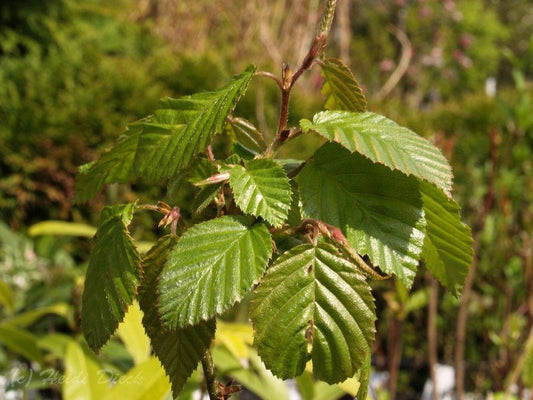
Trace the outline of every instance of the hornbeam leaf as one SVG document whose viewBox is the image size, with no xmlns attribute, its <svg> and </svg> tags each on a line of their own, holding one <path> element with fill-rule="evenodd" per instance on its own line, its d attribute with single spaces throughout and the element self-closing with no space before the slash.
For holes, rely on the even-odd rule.
<svg viewBox="0 0 533 400">
<path fill-rule="evenodd" d="M 158 181 L 174 176 L 181 170 L 187 167 L 196 155 L 206 148 L 214 134 L 221 132 L 228 116 L 246 90 L 255 70 L 255 66 L 249 66 L 244 72 L 236 76 L 226 85 L 217 91 L 197 94 L 176 100 L 169 99 L 166 103 L 167 108 L 156 114 L 157 124 L 147 123 L 139 140 L 137 152 L 135 156 L 135 169 L 139 175 L 153 181 Z"/>
<path fill-rule="evenodd" d="M 321 243 L 316 247 L 306 244 L 295 247 L 278 258 L 272 267 L 268 269 L 259 286 L 255 291 L 251 306 L 251 317 L 255 331 L 255 344 L 264 363 L 274 374 L 283 379 L 294 377 L 302 374 L 308 359 L 312 359 L 314 373 L 319 379 L 329 383 L 336 383 L 354 375 L 370 353 L 375 334 L 374 322 L 376 318 L 373 299 L 369 285 L 357 271 L 357 267 L 342 257 L 332 245 Z"/>
<path fill-rule="evenodd" d="M 161 101 L 162 108 L 155 111 L 153 115 L 129 125 L 125 134 L 120 137 L 114 147 L 102 155 L 99 160 L 81 168 L 78 174 L 74 202 L 79 203 L 86 202 L 106 184 L 113 183 L 126 183 L 137 177 L 156 182 L 176 176 L 178 172 L 186 168 L 197 155 L 206 148 L 214 134 L 221 132 L 227 117 L 246 90 L 255 70 L 255 66 L 249 66 L 244 72 L 236 76 L 226 85 L 217 91 L 200 93 L 176 99 L 167 98 Z"/>
<path fill-rule="evenodd" d="M 361 254 L 368 254 L 373 264 L 378 265 L 384 272 L 396 274 L 408 288 L 412 285 L 421 252 L 425 234 L 425 223 L 422 200 L 419 191 L 418 180 L 396 171 L 392 171 L 380 164 L 373 163 L 359 154 L 353 154 L 336 143 L 326 143 L 317 151 L 298 176 L 300 192 L 304 213 L 309 218 L 318 219 L 338 227 L 343 231 L 351 245 Z"/>
<path fill-rule="evenodd" d="M 132 219 L 134 208 L 134 204 L 126 204 L 117 206 L 105 207 L 102 213 L 98 229 L 96 233 L 94 247 L 90 257 L 82 300 L 81 326 L 86 339 L 89 345 L 94 351 L 98 351 L 108 340 L 115 331 L 119 323 L 123 318 L 128 307 L 133 302 L 140 279 L 140 257 L 127 228 Z"/>
<path fill-rule="evenodd" d="M 124 183 L 133 177 L 133 162 L 141 129 L 137 126 L 131 124 L 125 134 L 120 137 L 114 147 L 102 155 L 98 161 L 92 163 L 88 168 L 84 169 L 80 167 L 76 181 L 74 200 L 75 203 L 83 203 L 88 201 L 108 183 Z"/>
<path fill-rule="evenodd" d="M 272 252 L 271 236 L 264 224 L 260 223 L 250 226 L 247 218 L 225 216 L 198 224 L 188 230 L 181 238 L 170 254 L 161 275 L 159 286 L 160 294 L 159 310 L 164 324 L 170 329 L 176 329 L 196 324 L 222 313 L 242 298 L 259 279 L 266 267 Z"/>
<path fill-rule="evenodd" d="M 326 98 L 325 108 L 328 110 L 342 110 L 360 112 L 366 111 L 367 102 L 358 84 L 349 68 L 339 59 L 327 58 L 320 65 L 322 69 L 322 75 L 324 79 L 324 83 L 322 88 L 322 92 Z"/>
<path fill-rule="evenodd" d="M 240 165 L 236 165 L 231 169 L 230 176 L 230 185 L 233 191 L 236 204 L 246 213 L 263 218 L 274 226 L 281 226 L 287 218 L 290 210 L 292 193 L 289 181 L 284 171 L 275 161 L 266 159 L 256 159 L 246 162 L 244 167 Z"/>
<path fill-rule="evenodd" d="M 460 295 L 473 256 L 472 239 L 469 227 L 462 223 L 460 218 L 459 207 L 455 201 L 446 197 L 443 192 L 429 183 L 421 182 L 421 190 L 427 224 L 427 230 L 422 253 L 426 266 L 438 280 L 456 296 Z"/>
<path fill-rule="evenodd" d="M 373 161 L 385 165 L 391 169 L 400 171 L 408 175 L 413 175 L 434 184 L 451 197 L 452 183 L 452 175 L 451 168 L 445 158 L 439 150 L 427 140 L 408 129 L 400 126 L 390 119 L 370 112 L 358 113 L 343 111 L 326 111 L 315 114 L 313 121 L 303 120 L 299 123 L 304 131 L 315 131 L 329 140 L 337 142 L 352 152 L 358 152 Z"/>
<path fill-rule="evenodd" d="M 157 308 L 159 300 L 157 287 L 160 274 L 171 250 L 176 244 L 178 238 L 172 234 L 161 238 L 158 242 L 148 253 L 143 260 L 143 268 L 144 272 L 139 289 L 139 303 L 144 313 L 143 324 L 151 342 L 155 354 L 161 362 L 171 382 L 174 398 L 178 395 L 189 377 L 196 368 L 204 353 L 209 347 L 214 337 L 215 329 L 215 320 L 202 321 L 197 325 L 191 326 L 183 329 L 171 330 L 164 326 L 160 318 Z"/>
</svg>

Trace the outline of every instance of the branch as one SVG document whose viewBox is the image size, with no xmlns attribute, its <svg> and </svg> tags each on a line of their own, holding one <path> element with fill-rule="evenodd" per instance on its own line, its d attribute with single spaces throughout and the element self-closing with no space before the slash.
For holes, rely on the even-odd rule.
<svg viewBox="0 0 533 400">
<path fill-rule="evenodd" d="M 209 348 L 204 354 L 201 361 L 207 388 L 210 400 L 220 400 L 221 398 L 220 394 L 218 390 L 218 383 L 215 376 L 215 368 L 213 360 Z"/>
<path fill-rule="evenodd" d="M 473 244 L 473 251 L 474 257 L 466 278 L 457 317 L 456 336 L 456 345 L 454 357 L 454 361 L 456 373 L 456 391 L 458 400 L 464 400 L 464 383 L 465 373 L 463 360 L 466 335 L 466 328 L 468 317 L 468 307 L 479 260 L 478 252 L 480 245 L 482 233 L 485 223 L 486 218 L 493 207 L 495 195 L 495 182 L 498 165 L 498 132 L 494 129 L 490 132 L 491 148 L 491 157 L 492 165 L 490 173 L 488 177 L 488 188 L 483 200 L 483 204 L 478 214 L 476 224 L 473 230 L 474 241 Z"/>
<path fill-rule="evenodd" d="M 397 67 L 390 76 L 386 82 L 378 92 L 375 97 L 378 100 L 385 98 L 395 87 L 406 72 L 409 66 L 413 53 L 412 46 L 408 38 L 403 31 L 396 27 L 392 26 L 389 29 L 391 32 L 397 39 L 400 43 L 402 48 L 402 53 Z"/>
</svg>

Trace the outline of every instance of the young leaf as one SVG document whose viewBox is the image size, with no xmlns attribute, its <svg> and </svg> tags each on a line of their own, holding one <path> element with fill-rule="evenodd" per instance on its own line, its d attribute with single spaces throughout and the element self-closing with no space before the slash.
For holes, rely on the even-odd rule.
<svg viewBox="0 0 533 400">
<path fill-rule="evenodd" d="M 228 116 L 246 90 L 255 70 L 255 66 L 249 66 L 244 72 L 236 76 L 225 86 L 214 92 L 201 93 L 175 100 L 169 99 L 166 103 L 167 108 L 156 114 L 157 124 L 145 124 L 143 132 L 139 139 L 138 148 L 135 158 L 135 169 L 141 176 L 154 181 L 159 181 L 174 176 L 181 170 L 188 166 L 195 156 L 206 148 L 214 134 L 221 132 Z"/>
<path fill-rule="evenodd" d="M 371 349 L 375 333 L 374 322 L 376 318 L 370 287 L 353 264 L 342 258 L 333 246 L 321 242 L 317 247 L 307 244 L 298 246 L 283 254 L 266 273 L 254 294 L 251 306 L 251 317 L 255 330 L 255 343 L 265 364 L 277 376 L 284 379 L 302 374 L 310 357 L 313 362 L 314 375 L 327 383 L 336 383 L 353 376 L 362 365 Z"/>
<path fill-rule="evenodd" d="M 86 202 L 102 189 L 105 184 L 111 183 L 126 182 L 134 176 L 133 171 L 133 162 L 141 129 L 136 125 L 130 125 L 125 134 L 120 137 L 114 147 L 102 155 L 98 161 L 92 163 L 90 167 L 85 170 L 81 168 L 77 176 L 75 189 L 74 202 L 78 204 Z"/>
<path fill-rule="evenodd" d="M 237 165 L 232 168 L 230 174 L 230 185 L 233 191 L 236 204 L 246 213 L 263 218 L 274 226 L 280 226 L 287 218 L 291 204 L 291 197 L 292 193 L 288 178 L 281 167 L 274 161 L 266 159 L 254 159 L 245 163 L 245 166 Z"/>
<path fill-rule="evenodd" d="M 261 153 L 265 151 L 267 147 L 262 134 L 252 123 L 242 118 L 233 118 L 229 120 L 228 129 L 231 134 L 233 134 L 237 142 L 250 151 L 256 153 Z"/>
<path fill-rule="evenodd" d="M 271 236 L 264 224 L 260 223 L 250 226 L 246 217 L 235 217 L 226 216 L 201 223 L 188 230 L 171 252 L 162 272 L 159 285 L 160 293 L 160 302 L 159 309 L 163 322 L 171 329 L 176 329 L 199 323 L 225 311 L 244 296 L 259 279 L 266 267 L 272 252 Z"/>
<path fill-rule="evenodd" d="M 194 211 L 195 216 L 199 214 L 204 210 L 214 201 L 223 185 L 223 183 L 219 183 L 217 184 L 207 185 L 200 190 L 195 197 L 192 202 L 191 206 Z"/>
<path fill-rule="evenodd" d="M 431 271 L 434 276 L 457 297 L 460 293 L 473 257 L 472 246 L 472 240 L 470 229 L 461 222 L 458 205 L 453 199 L 449 199 L 442 191 L 423 181 L 420 186 L 427 224 L 427 231 L 424 243 L 422 256 L 425 260 L 426 267 Z"/>
<path fill-rule="evenodd" d="M 427 140 L 408 129 L 398 125 L 393 121 L 382 116 L 370 112 L 356 113 L 345 111 L 325 111 L 314 115 L 313 122 L 304 119 L 299 123 L 304 131 L 315 131 L 329 140 L 337 142 L 352 152 L 357 152 L 361 154 L 375 162 L 380 163 L 394 170 L 398 170 L 408 175 L 413 175 L 434 184 L 451 197 L 452 183 L 452 175 L 451 168 L 441 152 Z"/>
<path fill-rule="evenodd" d="M 299 187 L 304 212 L 307 217 L 320 220 L 341 228 L 353 248 L 361 254 L 368 254 L 373 264 L 378 266 L 387 273 L 395 273 L 408 288 L 412 283 L 421 253 L 424 239 L 425 225 L 422 200 L 419 191 L 418 180 L 396 171 L 392 171 L 380 164 L 376 164 L 361 155 L 351 153 L 336 143 L 326 143 L 315 154 L 299 174 Z"/>
<path fill-rule="evenodd" d="M 99 227 L 95 236 L 95 244 L 89 261 L 82 301 L 82 330 L 89 345 L 94 351 L 98 351 L 108 340 L 114 332 L 122 320 L 129 305 L 133 302 L 140 277 L 140 257 L 130 236 L 127 227 L 131 221 L 135 205 L 127 204 L 104 208 L 100 220 Z"/>
<path fill-rule="evenodd" d="M 161 321 L 157 308 L 159 300 L 157 289 L 158 280 L 161 272 L 171 250 L 177 244 L 177 236 L 169 235 L 161 238 L 158 242 L 148 253 L 143 260 L 143 268 L 144 272 L 139 290 L 139 303 L 144 313 L 143 321 L 147 334 L 150 338 L 154 352 L 164 367 L 166 372 L 170 378 L 174 395 L 178 395 L 201 359 L 205 350 L 209 348 L 215 332 L 215 320 L 203 321 L 196 325 L 182 329 L 172 330 L 168 329 Z"/>
<path fill-rule="evenodd" d="M 326 98 L 325 108 L 328 110 L 342 110 L 358 112 L 362 112 L 366 111 L 367 102 L 358 84 L 349 68 L 339 59 L 327 58 L 320 65 L 322 69 L 322 75 L 324 79 L 324 83 L 322 88 L 322 92 Z"/>
</svg>

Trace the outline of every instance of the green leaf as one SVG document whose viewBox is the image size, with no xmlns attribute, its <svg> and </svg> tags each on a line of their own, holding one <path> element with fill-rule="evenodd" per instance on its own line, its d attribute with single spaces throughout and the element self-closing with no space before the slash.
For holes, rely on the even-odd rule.
<svg viewBox="0 0 533 400">
<path fill-rule="evenodd" d="M 533 349 L 530 349 L 530 350 L 526 356 L 523 369 L 521 375 L 522 380 L 524 384 L 528 387 L 529 387 L 533 386 Z"/>
<path fill-rule="evenodd" d="M 82 400 L 103 399 L 110 390 L 108 380 L 105 373 L 91 357 L 87 356 L 79 344 L 72 340 L 68 345 L 64 361 L 65 367 L 65 374 L 61 380 L 63 382 L 62 395 L 65 400 Z"/>
<path fill-rule="evenodd" d="M 197 215 L 201 214 L 215 199 L 219 193 L 224 184 L 222 182 L 217 184 L 213 184 L 202 187 L 200 191 L 196 195 L 192 202 L 191 206 L 194 211 L 194 214 Z"/>
<path fill-rule="evenodd" d="M 274 226 L 281 226 L 287 218 L 290 210 L 292 194 L 289 180 L 281 167 L 275 161 L 266 159 L 256 159 L 246 162 L 244 167 L 240 165 L 236 165 L 231 169 L 230 176 L 230 185 L 233 191 L 236 204 L 246 213 L 263 218 Z"/>
<path fill-rule="evenodd" d="M 156 400 L 164 400 L 168 398 L 167 394 L 170 392 L 170 385 L 163 369 L 157 359 L 152 357 L 135 367 L 119 378 L 117 382 L 107 394 L 104 400 L 114 400 L 118 399 L 137 400 L 151 399 Z"/>
<path fill-rule="evenodd" d="M 362 254 L 368 254 L 373 264 L 390 274 L 396 274 L 407 287 L 411 286 L 422 250 L 425 232 L 425 223 L 422 200 L 419 191 L 418 180 L 396 171 L 392 171 L 380 164 L 376 164 L 358 154 L 353 154 L 336 143 L 327 143 L 319 149 L 299 174 L 299 185 L 304 214 L 309 218 L 317 219 L 338 227 L 343 231 L 352 247 Z"/>
<path fill-rule="evenodd" d="M 255 66 L 249 66 L 244 72 L 236 76 L 226 85 L 217 91 L 201 93 L 175 100 L 169 98 L 166 102 L 166 108 L 157 112 L 153 121 L 144 124 L 144 128 L 139 140 L 138 147 L 135 157 L 135 170 L 141 176 L 153 181 L 158 181 L 175 176 L 179 171 L 187 167 L 196 155 L 205 150 L 215 133 L 221 133 L 227 117 L 246 90 L 255 70 Z"/>
<path fill-rule="evenodd" d="M 206 149 L 214 134 L 221 132 L 227 117 L 246 90 L 255 70 L 255 66 L 250 66 L 242 73 L 234 77 L 232 81 L 217 91 L 200 93 L 178 99 L 168 98 L 162 101 L 163 108 L 156 110 L 153 115 L 130 125 L 111 150 L 103 154 L 99 160 L 79 169 L 74 200 L 77 204 L 86 202 L 106 184 L 119 182 L 126 183 L 139 176 L 149 181 L 158 182 L 175 176 L 190 164 L 197 154 Z"/>
<path fill-rule="evenodd" d="M 123 318 L 128 307 L 133 301 L 140 278 L 140 257 L 127 228 L 131 220 L 135 206 L 132 204 L 104 207 L 96 235 L 94 247 L 90 257 L 82 300 L 82 329 L 89 345 L 94 351 L 98 351 L 108 340 L 114 332 Z"/>
<path fill-rule="evenodd" d="M 356 399 L 366 400 L 368 396 L 368 390 L 370 381 L 371 369 L 371 354 L 368 354 L 367 358 L 364 363 L 358 374 L 359 388 L 356 394 Z"/>
<path fill-rule="evenodd" d="M 37 223 L 33 225 L 28 229 L 28 233 L 30 236 L 51 235 L 64 235 L 82 237 L 93 237 L 96 232 L 96 228 L 87 224 L 62 221 L 50 220 Z"/>
<path fill-rule="evenodd" d="M 22 313 L 18 313 L 13 317 L 5 321 L 5 323 L 14 326 L 21 328 L 26 328 L 32 325 L 38 320 L 44 316 L 48 314 L 53 314 L 64 317 L 67 321 L 72 322 L 73 320 L 73 307 L 66 303 L 58 303 L 32 310 L 27 311 Z"/>
<path fill-rule="evenodd" d="M 189 170 L 188 173 L 188 181 L 193 184 L 202 181 L 219 172 L 218 169 L 214 163 L 208 160 L 203 158 L 199 158 Z"/>
<path fill-rule="evenodd" d="M 177 244 L 177 237 L 172 235 L 162 237 L 154 247 L 148 252 L 143 261 L 144 274 L 139 289 L 139 303 L 144 313 L 143 322 L 147 333 L 151 340 L 154 352 L 164 367 L 167 374 L 170 378 L 174 397 L 181 391 L 187 380 L 196 368 L 204 353 L 210 346 L 215 330 L 215 320 L 203 321 L 197 325 L 172 331 L 162 324 L 157 308 L 159 300 L 157 286 L 160 274 L 171 250 Z"/>
<path fill-rule="evenodd" d="M 77 175 L 75 188 L 74 203 L 80 204 L 88 201 L 107 184 L 112 183 L 125 183 L 133 178 L 133 163 L 138 141 L 141 131 L 137 125 L 130 125 L 122 136 L 120 136 L 116 144 L 112 149 L 104 153 L 98 161 L 91 163 L 89 168 L 80 168 Z"/>
<path fill-rule="evenodd" d="M 469 268 L 473 259 L 472 238 L 469 227 L 461 222 L 460 213 L 460 208 L 454 200 L 447 197 L 442 191 L 430 184 L 424 182 L 420 184 L 427 224 L 427 231 L 422 254 L 427 268 L 431 271 L 434 276 L 456 296 L 460 295 Z"/>
<path fill-rule="evenodd" d="M 235 140 L 248 150 L 254 153 L 263 153 L 267 147 L 262 134 L 252 123 L 242 118 L 233 118 L 229 120 L 228 130 L 235 138 Z"/>
<path fill-rule="evenodd" d="M 322 88 L 322 92 L 326 98 L 325 108 L 328 110 L 342 110 L 360 112 L 366 111 L 367 102 L 358 83 L 350 70 L 341 60 L 337 59 L 327 58 L 320 65 L 322 69 L 322 75 L 324 79 L 324 83 Z"/>
<path fill-rule="evenodd" d="M 37 338 L 26 330 L 19 329 L 9 324 L 0 324 L 0 343 L 14 352 L 21 355 L 31 361 L 35 361 L 42 365 L 43 362 L 42 352 L 38 346 Z"/>
<path fill-rule="evenodd" d="M 432 183 L 441 189 L 451 198 L 452 176 L 451 168 L 445 158 L 439 150 L 427 140 L 408 129 L 398 125 L 393 121 L 382 116 L 370 112 L 358 113 L 343 111 L 325 111 L 314 115 L 313 122 L 304 119 L 299 123 L 304 131 L 315 131 L 329 140 L 337 142 L 352 152 L 357 152 L 361 154 L 375 162 L 380 163 L 394 170 L 398 170 L 408 175 L 412 175 Z"/>
<path fill-rule="evenodd" d="M 222 313 L 242 298 L 259 279 L 266 267 L 272 252 L 271 236 L 264 224 L 260 223 L 250 226 L 247 218 L 225 216 L 193 226 L 185 233 L 171 253 L 161 275 L 160 286 L 160 310 L 163 322 L 170 328 L 175 329 L 192 325 Z"/>
<path fill-rule="evenodd" d="M 294 377 L 303 373 L 307 362 L 311 357 L 315 376 L 328 383 L 337 383 L 353 376 L 362 365 L 371 349 L 375 334 L 374 322 L 376 318 L 373 300 L 369 286 L 362 275 L 357 272 L 357 267 L 341 257 L 334 247 L 321 242 L 317 247 L 307 244 L 298 246 L 285 253 L 269 268 L 255 292 L 251 306 L 251 317 L 255 330 L 255 343 L 264 362 L 277 376 L 284 379 Z"/>
<path fill-rule="evenodd" d="M 8 313 L 11 314 L 14 312 L 15 308 L 15 298 L 14 293 L 10 286 L 7 285 L 4 281 L 0 279 L 0 304 L 4 306 Z"/>
</svg>

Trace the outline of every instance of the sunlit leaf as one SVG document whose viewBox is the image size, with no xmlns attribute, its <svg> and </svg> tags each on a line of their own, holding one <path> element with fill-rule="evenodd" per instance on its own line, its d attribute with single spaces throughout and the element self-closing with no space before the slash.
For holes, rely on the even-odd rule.
<svg viewBox="0 0 533 400">
<path fill-rule="evenodd" d="M 107 394 L 104 400 L 114 400 L 118 399 L 135 400 L 143 400 L 147 399 L 156 400 L 166 400 L 171 388 L 164 370 L 156 358 L 149 358 L 129 371 L 124 375 L 118 378 L 117 382 Z"/>
<path fill-rule="evenodd" d="M 198 224 L 191 228 L 184 234 L 171 252 L 161 275 L 160 284 L 160 310 L 163 321 L 170 328 L 174 329 L 196 324 L 202 320 L 206 320 L 225 311 L 244 296 L 259 279 L 266 267 L 272 252 L 271 236 L 264 224 L 260 223 L 250 225 L 247 218 L 226 216 Z"/>
<path fill-rule="evenodd" d="M 337 142 L 352 152 L 356 152 L 361 154 L 375 162 L 380 163 L 394 170 L 398 170 L 408 175 L 412 175 L 432 183 L 442 190 L 450 197 L 452 188 L 452 175 L 451 168 L 441 152 L 426 139 L 406 128 L 399 126 L 395 122 L 380 115 L 369 112 L 359 113 L 344 111 L 326 111 L 315 114 L 313 122 L 303 119 L 300 123 L 304 131 L 315 131 L 329 140 Z"/>
<path fill-rule="evenodd" d="M 230 176 L 230 185 L 233 191 L 236 204 L 246 213 L 252 215 L 263 218 L 274 226 L 280 226 L 287 219 L 291 204 L 291 197 L 292 193 L 288 178 L 281 167 L 274 161 L 266 159 L 255 159 L 246 162 L 244 166 L 236 165 L 231 169 Z"/>
<path fill-rule="evenodd" d="M 324 81 L 322 92 L 326 98 L 325 108 L 329 110 L 342 110 L 360 112 L 366 111 L 366 100 L 358 84 L 349 68 L 339 59 L 326 58 L 320 64 Z"/>
<path fill-rule="evenodd" d="M 150 357 L 150 340 L 146 334 L 142 324 L 143 314 L 138 303 L 134 301 L 132 305 L 128 308 L 127 312 L 122 322 L 120 323 L 116 333 L 120 338 L 131 355 L 136 365 L 147 361 Z"/>
<path fill-rule="evenodd" d="M 82 329 L 89 345 L 94 351 L 98 351 L 107 341 L 115 331 L 119 323 L 123 318 L 128 307 L 133 302 L 140 277 L 140 257 L 127 228 L 133 215 L 134 208 L 133 204 L 105 207 L 102 213 L 98 230 L 95 237 L 94 247 L 90 257 L 82 300 Z"/>
<path fill-rule="evenodd" d="M 253 332 L 250 324 L 231 322 L 217 321 L 216 343 L 221 343 L 237 358 L 243 359 L 247 357 L 249 348 L 253 343 Z"/>
<path fill-rule="evenodd" d="M 96 232 L 96 228 L 87 224 L 64 221 L 48 220 L 50 221 L 43 221 L 35 224 L 29 227 L 28 232 L 29 236 L 52 235 L 63 235 L 83 237 L 93 237 Z"/>
<path fill-rule="evenodd" d="M 232 81 L 217 91 L 200 93 L 174 100 L 169 98 L 164 104 L 166 108 L 158 111 L 155 116 L 156 122 L 145 123 L 142 134 L 139 139 L 138 148 L 135 158 L 135 169 L 138 174 L 151 180 L 157 181 L 174 176 L 181 170 L 187 166 L 197 154 L 205 150 L 215 133 L 221 133 L 227 117 L 246 90 L 255 70 L 255 66 L 250 66 L 242 73 L 234 77 Z"/>
<path fill-rule="evenodd" d="M 129 125 L 127 131 L 118 140 L 114 147 L 102 155 L 100 159 L 80 169 L 76 183 L 75 202 L 79 203 L 86 202 L 106 184 L 118 182 L 128 182 L 138 177 L 157 182 L 176 176 L 179 172 L 188 166 L 198 153 L 204 151 L 214 135 L 221 132 L 228 116 L 246 90 L 255 70 L 255 66 L 249 66 L 244 72 L 234 77 L 227 85 L 216 91 L 200 93 L 176 99 L 168 98 L 162 101 L 162 108 L 155 111 L 153 115 Z"/>
<path fill-rule="evenodd" d="M 61 380 L 62 384 L 62 395 L 65 400 L 84 400 L 103 399 L 110 390 L 108 379 L 104 370 L 90 357 L 86 355 L 79 344 L 72 340 L 68 345 L 64 361 L 65 369 L 65 373 Z"/>
<path fill-rule="evenodd" d="M 371 349 L 375 333 L 374 322 L 376 318 L 370 287 L 353 264 L 342 258 L 333 246 L 322 243 L 315 247 L 311 245 L 300 245 L 283 254 L 266 273 L 254 294 L 251 307 L 251 316 L 255 332 L 255 343 L 264 362 L 278 377 L 285 379 L 300 375 L 309 359 L 313 360 L 313 373 L 320 379 L 329 383 L 340 382 L 353 375 L 362 365 Z"/>
<path fill-rule="evenodd" d="M 396 171 L 392 171 L 380 164 L 373 163 L 357 153 L 353 154 L 336 143 L 326 143 L 314 155 L 301 172 L 298 178 L 304 213 L 307 217 L 320 220 L 338 227 L 343 231 L 353 248 L 363 255 L 367 253 L 373 264 L 389 274 L 396 274 L 409 288 L 413 281 L 422 249 L 425 232 L 425 222 L 418 180 Z"/>
<path fill-rule="evenodd" d="M 459 206 L 453 199 L 449 199 L 442 191 L 430 184 L 424 182 L 420 185 L 427 223 L 427 231 L 422 254 L 427 268 L 431 271 L 434 276 L 456 296 L 460 295 L 473 256 L 472 245 L 472 239 L 469 227 L 461 222 Z"/>
</svg>

